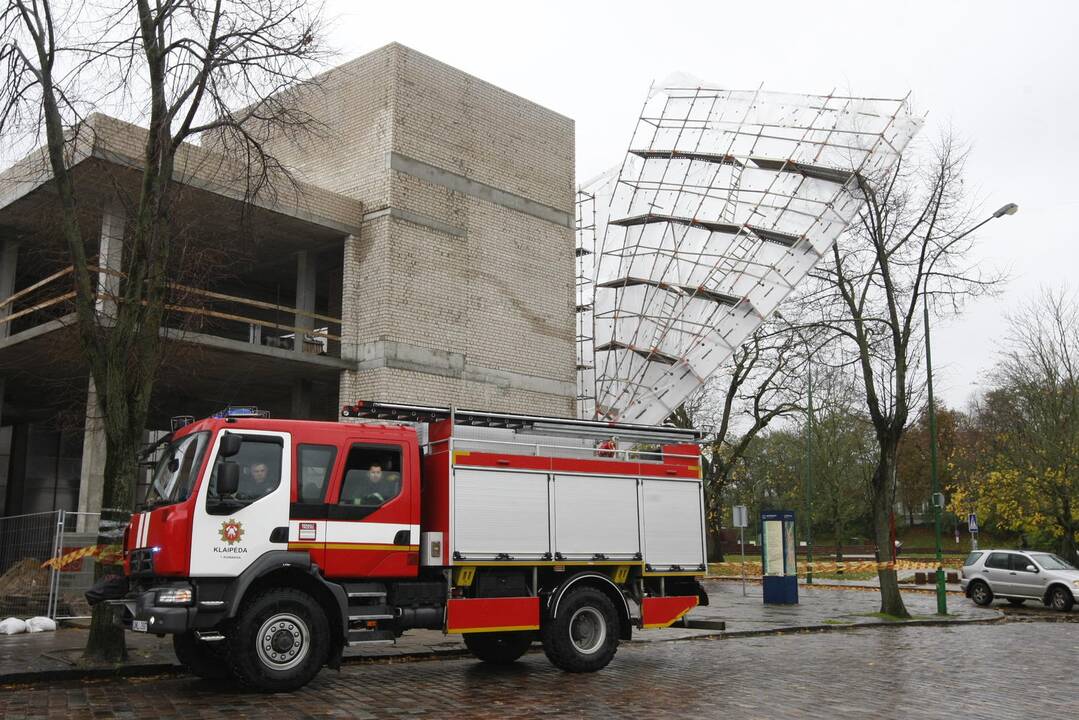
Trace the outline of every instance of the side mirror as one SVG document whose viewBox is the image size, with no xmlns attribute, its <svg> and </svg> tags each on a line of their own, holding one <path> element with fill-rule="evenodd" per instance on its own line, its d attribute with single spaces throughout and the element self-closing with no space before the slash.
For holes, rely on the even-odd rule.
<svg viewBox="0 0 1079 720">
<path fill-rule="evenodd" d="M 233 433 L 225 432 L 220 439 L 218 454 L 222 457 L 233 457 L 238 453 L 241 447 L 243 440 L 242 436 Z"/>
<path fill-rule="evenodd" d="M 228 461 L 224 461 L 217 467 L 216 485 L 217 495 L 220 497 L 236 494 L 239 484 L 239 464 Z"/>
<path fill-rule="evenodd" d="M 1026 568 L 1025 568 L 1027 572 L 1037 573 L 1038 569 L 1033 565 L 1027 565 Z"/>
</svg>

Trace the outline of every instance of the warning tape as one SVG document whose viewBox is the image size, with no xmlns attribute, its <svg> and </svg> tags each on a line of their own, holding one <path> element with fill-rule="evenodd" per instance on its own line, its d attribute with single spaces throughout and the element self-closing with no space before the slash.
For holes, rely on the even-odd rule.
<svg viewBox="0 0 1079 720">
<path fill-rule="evenodd" d="M 106 563 L 119 562 L 123 557 L 122 547 L 118 545 L 95 545 L 81 548 L 51 559 L 44 562 L 40 567 L 60 570 L 86 557 L 96 557 L 99 562 Z"/>
<path fill-rule="evenodd" d="M 925 561 L 903 560 L 892 562 L 860 561 L 843 562 L 829 561 L 809 563 L 803 563 L 800 569 L 811 572 L 834 574 L 840 574 L 846 572 L 865 572 L 883 570 L 927 570 L 948 569 L 947 566 L 939 566 L 935 563 Z M 710 567 L 726 570 L 737 570 L 742 567 L 742 563 L 734 562 L 724 562 L 720 563 L 711 563 Z M 760 562 L 745 562 L 746 571 L 754 570 L 758 571 L 763 568 Z"/>
</svg>

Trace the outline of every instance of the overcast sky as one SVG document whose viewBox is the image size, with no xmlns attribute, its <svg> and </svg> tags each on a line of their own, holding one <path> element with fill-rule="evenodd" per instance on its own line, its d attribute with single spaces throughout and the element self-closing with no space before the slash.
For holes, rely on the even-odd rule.
<svg viewBox="0 0 1079 720">
<path fill-rule="evenodd" d="M 949 127 L 974 146 L 967 173 L 971 192 L 988 214 L 1008 201 L 1020 204 L 1019 214 L 989 223 L 980 234 L 980 260 L 1010 270 L 1012 279 L 1001 297 L 976 301 L 958 320 L 933 328 L 937 394 L 949 404 L 964 404 L 991 363 L 1004 329 L 1003 314 L 1035 294 L 1041 285 L 1079 287 L 1079 238 L 1072 216 L 1079 213 L 1079 49 L 1079 4 L 1068 2 L 961 2 L 954 0 L 927 2 L 672 2 L 417 2 L 369 3 L 329 0 L 327 10 L 334 19 L 331 41 L 344 61 L 395 40 L 575 119 L 577 132 L 577 180 L 583 181 L 621 161 L 650 83 L 678 70 L 729 87 L 824 93 L 836 88 L 860 95 L 900 97 L 911 91 L 916 112 L 927 115 L 926 135 Z"/>
</svg>

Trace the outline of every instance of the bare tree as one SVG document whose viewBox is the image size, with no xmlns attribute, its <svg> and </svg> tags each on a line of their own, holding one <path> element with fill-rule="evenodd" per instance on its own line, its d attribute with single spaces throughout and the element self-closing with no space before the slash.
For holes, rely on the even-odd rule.
<svg viewBox="0 0 1079 720">
<path fill-rule="evenodd" d="M 781 319 L 761 327 L 734 354 L 731 367 L 673 413 L 669 421 L 680 427 L 696 427 L 706 432 L 702 453 L 702 476 L 706 499 L 706 516 L 711 534 L 716 538 L 722 526 L 724 493 L 753 440 L 778 417 L 801 411 L 802 384 L 799 378 L 805 363 L 805 348 L 802 339 Z"/>
<path fill-rule="evenodd" d="M 61 232 L 73 267 L 77 329 L 95 387 L 106 439 L 104 508 L 126 510 L 132 507 L 139 451 L 155 376 L 162 353 L 161 330 L 166 311 L 173 235 L 171 222 L 178 185 L 174 178 L 175 162 L 185 143 L 212 134 L 217 148 L 236 158 L 249 198 L 288 177 L 264 146 L 267 132 L 299 132 L 307 119 L 289 108 L 287 91 L 321 55 L 321 7 L 303 0 L 137 0 L 132 3 L 91 3 L 50 0 L 10 0 L 0 15 L 0 65 L 4 70 L 0 93 L 0 136 L 29 131 L 44 136 L 48 170 L 58 195 Z M 86 128 L 84 112 L 95 106 L 118 107 L 147 124 L 139 187 L 126 201 L 128 218 L 122 276 L 115 289 L 114 310 L 104 316 L 97 310 L 98 297 L 79 213 L 82 198 L 71 167 L 74 150 Z M 112 627 L 105 612 L 95 613 L 86 653 L 115 662 L 126 655 L 122 633 Z"/>
<path fill-rule="evenodd" d="M 819 363 L 814 365 L 813 380 L 816 411 L 811 428 L 810 440 L 811 444 L 810 457 L 813 464 L 813 482 L 810 502 L 813 509 L 813 519 L 827 522 L 834 538 L 837 560 L 842 561 L 844 541 L 852 524 L 866 515 L 866 493 L 874 469 L 871 424 L 860 404 L 857 380 L 843 368 L 826 367 Z"/>
<path fill-rule="evenodd" d="M 965 297 L 992 291 L 1003 277 L 979 269 L 972 253 L 974 238 L 963 230 L 971 225 L 971 211 L 964 197 L 962 180 L 966 151 L 953 137 L 944 136 L 921 165 L 905 158 L 885 177 L 856 177 L 857 187 L 867 202 L 857 221 L 811 275 L 818 282 L 810 301 L 820 319 L 819 326 L 835 334 L 834 352 L 858 371 L 876 441 L 876 466 L 870 485 L 875 540 L 880 557 L 881 612 L 900 617 L 908 617 L 898 586 L 896 571 L 889 561 L 894 557 L 891 536 L 898 447 L 921 393 L 919 366 L 923 351 L 922 304 L 928 301 L 938 314 L 958 312 Z"/>
</svg>

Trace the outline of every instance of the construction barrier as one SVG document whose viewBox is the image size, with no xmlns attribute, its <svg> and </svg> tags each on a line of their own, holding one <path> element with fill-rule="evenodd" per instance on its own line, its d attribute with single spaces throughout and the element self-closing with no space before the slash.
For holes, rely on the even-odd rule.
<svg viewBox="0 0 1079 720">
<path fill-rule="evenodd" d="M 99 562 L 107 564 L 120 563 L 123 558 L 122 546 L 118 545 L 95 545 L 77 549 L 44 562 L 40 567 L 61 570 L 75 567 L 78 562 L 87 557 L 96 558 Z"/>
<path fill-rule="evenodd" d="M 810 572 L 822 574 L 836 574 L 866 572 L 874 572 L 880 570 L 927 570 L 936 571 L 938 567 L 936 562 L 920 560 L 897 560 L 893 562 L 878 562 L 874 560 L 859 560 L 857 561 L 825 561 L 809 563 L 802 563 L 798 570 L 805 572 Z M 743 566 L 740 562 L 709 563 L 710 570 L 717 571 L 729 571 L 733 574 L 740 573 Z M 746 572 L 752 574 L 760 574 L 764 571 L 760 562 L 755 561 L 744 563 Z M 938 566 L 944 568 L 948 568 L 950 564 L 946 563 Z M 950 565 L 954 569 L 958 568 L 958 564 Z"/>
</svg>

